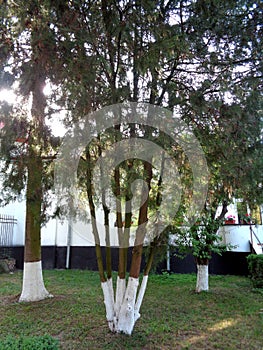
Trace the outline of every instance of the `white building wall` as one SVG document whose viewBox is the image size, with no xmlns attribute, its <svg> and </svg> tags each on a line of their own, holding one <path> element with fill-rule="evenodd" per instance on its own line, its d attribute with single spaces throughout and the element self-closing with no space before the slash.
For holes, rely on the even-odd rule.
<svg viewBox="0 0 263 350">
<path fill-rule="evenodd" d="M 14 226 L 13 245 L 15 245 L 19 246 L 24 245 L 25 235 L 25 218 L 26 210 L 25 201 L 24 200 L 20 201 L 12 202 L 4 207 L 0 207 L 0 214 L 14 216 L 14 217 L 17 221 L 17 222 Z"/>
<path fill-rule="evenodd" d="M 62 221 L 61 221 L 57 219 L 50 219 L 41 229 L 41 244 L 45 246 L 55 245 L 56 246 L 66 246 L 67 244 L 68 220 Z"/>
<path fill-rule="evenodd" d="M 79 219 L 68 220 L 68 219 L 61 220 L 57 219 L 51 219 L 46 225 L 42 227 L 41 234 L 41 244 L 45 245 L 68 246 L 66 245 L 75 246 L 95 246 L 95 240 L 92 231 L 92 226 L 90 221 L 82 221 Z M 98 212 L 96 221 L 97 227 L 99 233 L 100 243 L 103 246 L 105 246 L 105 234 L 104 219 L 103 212 Z M 111 246 L 118 246 L 117 230 L 114 226 L 114 219 L 113 215 L 110 219 L 110 234 Z"/>
<path fill-rule="evenodd" d="M 242 252 L 250 252 L 250 245 L 251 235 L 250 226 L 248 225 L 224 225 L 224 226 L 220 228 L 219 233 L 222 237 L 222 243 L 226 244 L 230 244 L 234 246 L 231 250 L 231 251 Z M 252 229 L 255 233 L 261 242 L 263 242 L 263 226 L 261 225 L 255 226 L 257 225 L 252 225 Z M 256 239 L 253 235 L 252 238 L 255 242 Z"/>
<path fill-rule="evenodd" d="M 69 244 L 72 246 L 94 246 L 95 243 L 90 222 L 73 221 L 71 228 L 71 236 L 69 242 L 69 221 L 67 220 L 52 219 L 47 224 L 42 227 L 41 234 L 41 242 L 43 246 L 66 246 Z M 250 252 L 250 243 L 251 238 L 250 227 L 249 225 L 224 225 L 219 231 L 225 244 L 231 243 L 235 247 L 230 250 L 240 252 Z M 13 215 L 17 221 L 17 223 L 14 227 L 14 231 L 13 244 L 16 246 L 24 245 L 25 233 L 25 217 L 26 209 L 25 200 L 13 202 L 4 207 L 0 207 L 0 214 Z M 100 240 L 102 245 L 105 245 L 105 234 L 103 222 L 104 222 L 103 214 L 102 212 L 98 214 L 97 223 L 100 235 Z M 114 227 L 114 216 L 111 217 L 110 234 L 111 246 L 118 246 L 118 240 L 116 227 Z M 253 225 L 252 228 L 262 243 L 263 241 L 263 225 Z M 229 207 L 228 215 L 235 215 L 237 218 L 236 206 L 234 203 L 233 205 Z"/>
</svg>

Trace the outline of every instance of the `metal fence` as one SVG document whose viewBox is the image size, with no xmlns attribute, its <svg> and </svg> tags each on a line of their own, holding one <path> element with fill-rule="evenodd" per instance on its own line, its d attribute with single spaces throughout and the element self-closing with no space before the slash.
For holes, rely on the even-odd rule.
<svg viewBox="0 0 263 350">
<path fill-rule="evenodd" d="M 13 257 L 13 242 L 14 230 L 14 226 L 17 222 L 17 220 L 11 215 L 6 215 L 0 214 L 0 258 L 9 258 Z"/>
</svg>

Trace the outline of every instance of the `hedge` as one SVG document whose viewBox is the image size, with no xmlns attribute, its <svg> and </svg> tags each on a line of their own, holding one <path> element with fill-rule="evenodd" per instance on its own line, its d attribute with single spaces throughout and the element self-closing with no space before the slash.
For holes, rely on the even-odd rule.
<svg viewBox="0 0 263 350">
<path fill-rule="evenodd" d="M 255 255 L 257 254 L 251 254 L 247 257 L 248 265 L 249 276 L 251 280 L 254 287 L 257 288 L 263 288 L 263 254 Z"/>
</svg>

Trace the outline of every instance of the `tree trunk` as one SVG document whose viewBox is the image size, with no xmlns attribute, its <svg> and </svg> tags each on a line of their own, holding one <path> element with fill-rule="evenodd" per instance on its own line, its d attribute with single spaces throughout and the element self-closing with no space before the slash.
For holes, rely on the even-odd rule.
<svg viewBox="0 0 263 350">
<path fill-rule="evenodd" d="M 42 273 L 41 250 L 41 224 L 42 212 L 43 190 L 43 162 L 42 157 L 45 152 L 47 142 L 45 132 L 45 118 L 46 98 L 43 91 L 45 86 L 46 72 L 46 56 L 43 50 L 46 49 L 44 43 L 42 50 L 39 50 L 40 45 L 37 45 L 35 41 L 36 37 L 40 41 L 42 29 L 36 25 L 32 31 L 31 35 L 32 47 L 32 63 L 33 79 L 30 86 L 32 94 L 32 103 L 31 114 L 32 120 L 30 127 L 28 139 L 27 160 L 27 179 L 26 202 L 26 216 L 25 239 L 24 265 L 23 282 L 22 292 L 19 301 L 38 301 L 52 296 L 46 289 L 44 285 Z"/>
<path fill-rule="evenodd" d="M 137 293 L 139 286 L 139 278 L 142 255 L 143 247 L 143 241 L 146 229 L 148 208 L 148 197 L 146 201 L 140 208 L 139 221 L 138 223 L 141 227 L 137 229 L 136 236 L 135 245 L 133 248 L 133 253 L 130 271 L 130 275 L 128 280 L 127 287 L 126 284 L 125 271 L 124 266 L 126 266 L 125 259 L 127 258 L 122 254 L 120 254 L 121 261 L 119 265 L 119 270 L 116 289 L 116 298 L 114 303 L 112 295 L 112 283 L 104 282 L 102 280 L 102 288 L 104 295 L 104 301 L 106 308 L 106 315 L 110 330 L 114 332 L 131 335 L 136 321 L 140 318 L 140 309 L 147 285 L 149 268 L 147 271 L 142 280 L 137 297 Z M 146 180 L 148 184 L 148 189 L 149 191 L 152 175 L 152 167 L 150 163 L 145 163 L 144 168 Z M 121 229 L 121 222 L 118 223 L 118 229 Z M 126 226 L 130 226 L 130 222 L 126 222 Z M 122 253 L 124 248 L 120 248 Z M 126 220 L 129 218 L 126 215 Z"/>
<path fill-rule="evenodd" d="M 196 292 L 199 293 L 203 291 L 208 291 L 209 289 L 209 280 L 208 265 L 208 261 L 207 264 L 197 264 L 197 277 L 196 288 Z"/>
<path fill-rule="evenodd" d="M 41 225 L 41 215 L 42 193 L 42 162 L 41 158 L 36 156 L 33 151 L 29 153 L 28 168 L 28 176 L 26 198 L 26 216 L 25 239 L 24 266 L 23 277 L 23 283 L 22 292 L 19 301 L 22 302 L 28 302 L 41 300 L 52 296 L 45 288 L 42 273 L 41 250 L 41 239 L 40 235 Z"/>
<path fill-rule="evenodd" d="M 137 278 L 129 277 L 127 286 L 124 298 L 120 309 L 118 325 L 117 331 L 122 332 L 129 335 L 132 333 L 134 327 L 135 321 L 135 307 L 137 291 L 139 284 L 139 278 Z"/>
<path fill-rule="evenodd" d="M 142 280 L 138 294 L 137 293 L 139 285 L 139 278 L 135 278 L 129 277 L 127 285 L 126 287 L 126 279 L 117 278 L 116 297 L 116 302 L 114 302 L 114 292 L 112 284 L 112 279 L 108 279 L 107 281 L 101 282 L 101 286 L 103 291 L 105 307 L 106 309 L 106 316 L 109 328 L 112 332 L 121 333 L 131 335 L 136 321 L 141 317 L 139 312 L 146 289 L 148 279 L 148 275 L 144 275 Z"/>
<path fill-rule="evenodd" d="M 130 274 L 127 285 L 124 297 L 118 318 L 117 332 L 122 332 L 129 335 L 132 333 L 135 323 L 140 316 L 139 312 L 140 308 L 145 292 L 147 284 L 148 278 L 148 274 L 144 275 L 139 291 L 137 299 L 136 298 L 139 285 L 139 278 L 143 248 L 143 243 L 145 235 L 147 222 L 148 218 L 148 205 L 149 195 L 146 201 L 141 205 L 139 213 L 139 217 L 138 221 L 139 227 L 137 228 L 135 241 L 132 254 L 132 258 L 130 270 Z M 144 162 L 144 177 L 147 183 L 148 191 L 150 191 L 150 185 L 152 177 L 152 164 L 149 162 Z M 143 192 L 142 195 L 143 198 Z"/>
<path fill-rule="evenodd" d="M 18 302 L 30 302 L 42 300 L 49 297 L 54 297 L 45 289 L 42 273 L 42 263 L 40 259 L 39 261 L 35 262 L 24 262 L 23 282 L 22 292 Z"/>
</svg>

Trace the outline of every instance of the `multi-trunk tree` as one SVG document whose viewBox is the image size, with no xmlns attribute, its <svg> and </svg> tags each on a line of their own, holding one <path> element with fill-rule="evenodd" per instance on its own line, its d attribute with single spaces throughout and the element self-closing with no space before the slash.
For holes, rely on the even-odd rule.
<svg viewBox="0 0 263 350">
<path fill-rule="evenodd" d="M 245 141 L 251 129 L 257 140 L 259 121 L 255 108 L 250 114 L 252 123 L 246 126 L 247 118 L 243 119 L 242 115 L 250 95 L 258 101 L 260 93 L 256 92 L 261 83 L 262 64 L 259 53 L 262 27 L 259 18 L 262 11 L 258 3 L 251 1 L 153 1 L 103 1 L 93 2 L 85 1 L 72 6 L 64 6 L 65 17 L 75 19 L 75 26 L 71 26 L 65 38 L 71 42 L 73 52 L 76 58 L 76 66 L 67 63 L 73 74 L 67 78 L 65 88 L 68 104 L 75 107 L 70 116 L 74 122 L 81 120 L 86 113 L 96 110 L 106 105 L 127 101 L 144 102 L 164 106 L 173 110 L 187 123 L 204 146 L 212 176 L 209 184 L 210 194 L 215 193 L 206 204 L 214 209 L 223 200 L 224 212 L 232 194 L 232 184 L 240 159 L 233 163 L 232 156 L 241 143 L 236 133 L 236 126 Z M 116 167 L 113 177 L 116 198 L 120 197 L 123 167 L 131 172 L 136 164 L 140 174 L 139 164 L 131 160 L 124 165 Z M 100 249 L 97 243 L 98 261 L 106 305 L 113 305 L 113 294 L 102 271 Z M 124 239 L 129 226 L 131 211 L 125 219 L 118 208 L 115 219 L 120 240 Z M 142 245 L 135 245 L 129 277 L 137 280 L 142 253 Z M 126 320 L 125 326 L 114 323 L 114 310 L 111 306 L 107 311 L 110 327 L 114 331 L 132 332 L 134 322 Z M 119 142 L 125 137 L 132 135 L 132 127 L 125 135 L 125 125 L 116 122 L 111 142 Z M 94 205 L 90 169 L 87 173 L 87 194 L 92 215 L 94 216 Z M 147 187 L 152 186 L 152 166 L 145 162 L 141 164 L 145 172 Z M 121 262 L 126 253 L 120 248 L 120 265 L 119 273 L 120 285 L 126 283 L 124 277 L 126 270 Z M 142 207 L 144 223 L 149 212 L 150 201 L 146 201 Z M 126 306 L 127 300 L 122 288 L 122 293 L 117 298 Z M 89 164 L 93 159 L 88 151 L 82 160 Z M 106 228 L 109 214 L 107 206 L 104 206 Z M 132 307 L 130 320 L 136 320 L 136 310 Z M 191 199 L 192 182 L 190 173 L 188 194 Z M 240 106 L 240 113 L 233 113 L 236 106 Z M 134 302 L 135 289 L 131 286 L 132 298 Z M 147 125 L 143 130 L 143 134 L 147 137 Z M 97 229 L 93 223 L 93 231 L 97 237 Z M 182 203 L 187 206 L 189 202 L 186 198 Z M 227 151 L 228 144 L 231 150 Z"/>
</svg>

